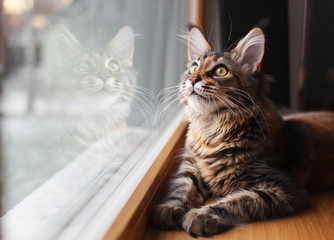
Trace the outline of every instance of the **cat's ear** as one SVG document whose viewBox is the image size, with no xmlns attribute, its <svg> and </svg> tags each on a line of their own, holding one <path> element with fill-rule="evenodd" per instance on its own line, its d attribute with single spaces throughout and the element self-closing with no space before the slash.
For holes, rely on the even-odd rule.
<svg viewBox="0 0 334 240">
<path fill-rule="evenodd" d="M 242 67 L 248 74 L 252 74 L 253 73 L 257 70 L 260 63 L 262 59 L 264 54 L 265 38 L 263 32 L 260 28 L 254 28 L 241 40 L 233 51 L 232 50 L 233 54 L 236 54 L 236 59 Z"/>
<path fill-rule="evenodd" d="M 131 27 L 127 26 L 126 26 L 121 29 L 118 32 L 114 38 L 107 44 L 106 48 L 109 52 L 109 53 L 118 57 L 123 60 L 124 60 L 130 65 L 132 65 L 132 61 L 134 52 L 134 33 Z"/>
<path fill-rule="evenodd" d="M 56 25 L 52 31 L 50 40 L 52 45 L 52 50 L 55 57 L 58 65 L 63 65 L 68 63 L 65 62 L 69 61 L 71 61 L 74 59 L 82 52 L 83 48 L 79 41 L 76 38 L 64 25 Z"/>
<path fill-rule="evenodd" d="M 190 31 L 189 33 L 188 40 L 188 61 L 190 61 L 196 59 L 205 53 L 211 50 L 211 48 L 210 46 L 201 32 L 197 27 L 193 27 Z"/>
</svg>

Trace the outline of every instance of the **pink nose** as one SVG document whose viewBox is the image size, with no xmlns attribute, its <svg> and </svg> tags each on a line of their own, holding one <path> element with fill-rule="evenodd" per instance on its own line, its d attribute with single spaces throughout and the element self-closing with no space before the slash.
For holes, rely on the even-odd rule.
<svg viewBox="0 0 334 240">
<path fill-rule="evenodd" d="M 198 82 L 200 81 L 199 77 L 190 77 L 190 81 L 191 81 L 193 86 Z"/>
</svg>

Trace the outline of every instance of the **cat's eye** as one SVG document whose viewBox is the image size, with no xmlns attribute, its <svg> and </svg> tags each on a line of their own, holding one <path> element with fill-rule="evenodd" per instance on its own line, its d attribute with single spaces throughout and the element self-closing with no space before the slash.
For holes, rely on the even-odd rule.
<svg viewBox="0 0 334 240">
<path fill-rule="evenodd" d="M 198 69 L 199 68 L 197 64 L 196 64 L 192 66 L 189 71 L 189 74 L 194 74 Z"/>
<path fill-rule="evenodd" d="M 88 61 L 83 61 L 85 62 L 81 62 L 78 67 L 79 68 L 77 68 L 79 72 L 87 72 L 91 71 L 92 67 L 91 63 Z"/>
<path fill-rule="evenodd" d="M 227 75 L 228 71 L 226 67 L 221 66 L 217 68 L 216 68 L 214 72 L 214 76 L 218 77 L 222 77 L 226 75 Z"/>
<path fill-rule="evenodd" d="M 109 62 L 108 66 L 109 70 L 110 70 L 114 73 L 116 73 L 120 71 L 121 70 L 120 66 L 117 61 L 113 60 Z"/>
</svg>

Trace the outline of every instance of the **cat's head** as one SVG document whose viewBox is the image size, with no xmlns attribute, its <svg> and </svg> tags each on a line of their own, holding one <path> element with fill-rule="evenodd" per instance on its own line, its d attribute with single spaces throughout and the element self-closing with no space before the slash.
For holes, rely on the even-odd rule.
<svg viewBox="0 0 334 240">
<path fill-rule="evenodd" d="M 53 84 L 54 90 L 59 96 L 72 99 L 116 96 L 120 97 L 129 98 L 130 88 L 135 82 L 135 75 L 132 67 L 134 47 L 134 34 L 132 29 L 128 26 L 121 28 L 115 36 L 102 48 L 89 49 L 84 47 L 68 29 L 62 25 L 57 25 L 52 33 L 51 43 L 51 47 L 53 51 L 51 63 L 54 68 Z"/>
<path fill-rule="evenodd" d="M 58 25 L 50 31 L 48 41 L 44 50 L 45 58 L 43 63 L 45 64 L 43 79 L 41 81 L 41 96 L 46 97 L 51 100 L 48 108 L 53 109 L 59 114 L 66 117 L 66 130 L 64 134 L 81 143 L 92 143 L 98 140 L 108 138 L 112 139 L 126 128 L 126 121 L 129 115 L 131 108 L 132 100 L 135 95 L 135 84 L 136 76 L 133 66 L 134 42 L 134 34 L 132 29 L 127 26 L 122 28 L 101 48 L 89 48 L 85 46 L 63 25 Z M 44 77 L 45 73 L 49 75 Z"/>
<path fill-rule="evenodd" d="M 261 87 L 263 84 L 257 75 L 260 64 L 264 53 L 265 38 L 261 28 L 254 28 L 241 40 L 233 50 L 222 53 L 212 51 L 210 46 L 199 29 L 195 27 L 191 29 L 188 38 L 188 64 L 180 88 L 180 95 L 181 103 L 185 104 L 190 111 L 197 114 L 211 114 L 215 112 L 231 111 L 240 112 L 240 108 L 246 108 L 255 103 L 253 99 L 261 92 L 265 92 L 265 87 Z"/>
</svg>

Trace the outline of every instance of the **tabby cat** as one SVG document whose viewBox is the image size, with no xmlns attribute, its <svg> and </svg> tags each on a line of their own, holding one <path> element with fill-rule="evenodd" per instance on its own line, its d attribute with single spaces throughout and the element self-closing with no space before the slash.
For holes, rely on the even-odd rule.
<svg viewBox="0 0 334 240">
<path fill-rule="evenodd" d="M 154 208 L 152 220 L 153 224 L 164 229 L 183 229 L 192 236 L 210 236 L 248 222 L 289 216 L 302 210 L 307 206 L 308 193 L 329 188 L 334 185 L 334 113 L 326 112 L 305 113 L 281 118 L 267 95 L 270 78 L 258 70 L 264 53 L 265 38 L 261 28 L 254 28 L 241 40 L 233 50 L 221 53 L 213 51 L 198 28 L 191 28 L 188 38 L 188 64 L 179 91 L 180 98 L 186 109 L 186 118 L 189 123 L 183 158 L 178 170 L 172 179 L 168 193 L 163 202 Z M 209 197 L 215 198 L 215 202 L 204 204 Z"/>
<path fill-rule="evenodd" d="M 131 102 L 134 96 L 135 89 L 136 75 L 132 65 L 134 49 L 134 34 L 132 29 L 128 26 L 121 28 L 111 40 L 102 48 L 92 48 L 84 47 L 70 31 L 63 25 L 56 25 L 50 33 L 45 61 L 46 76 L 42 78 L 44 80 L 42 89 L 49 99 L 47 107 L 50 112 L 52 108 L 60 108 L 54 110 L 56 114 L 66 115 L 66 123 L 71 124 L 70 128 L 65 128 L 64 134 L 78 142 L 85 145 L 93 143 L 101 139 L 115 141 L 116 136 L 121 136 L 121 131 L 125 129 L 125 124 L 131 108 Z M 108 148 L 112 145 L 108 143 Z"/>
</svg>

